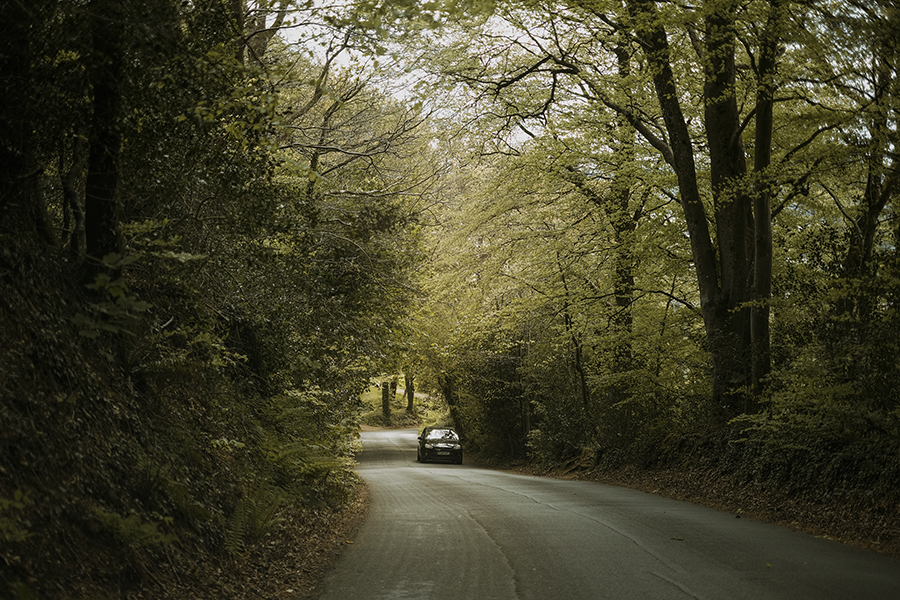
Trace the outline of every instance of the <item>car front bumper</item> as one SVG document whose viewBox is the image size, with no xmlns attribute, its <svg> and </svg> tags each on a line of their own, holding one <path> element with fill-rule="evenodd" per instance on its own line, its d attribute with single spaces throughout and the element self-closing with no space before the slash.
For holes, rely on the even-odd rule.
<svg viewBox="0 0 900 600">
<path fill-rule="evenodd" d="M 421 455 L 424 460 L 429 462 L 436 461 L 461 462 L 462 458 L 462 449 L 453 449 L 436 447 L 431 449 L 425 449 L 421 450 Z"/>
</svg>

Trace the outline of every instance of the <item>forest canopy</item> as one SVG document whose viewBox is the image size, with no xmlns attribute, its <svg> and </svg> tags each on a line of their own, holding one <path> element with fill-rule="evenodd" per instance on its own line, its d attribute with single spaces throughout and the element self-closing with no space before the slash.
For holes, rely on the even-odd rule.
<svg viewBox="0 0 900 600">
<path fill-rule="evenodd" d="M 98 548 L 132 548 L 128 578 L 137 579 L 175 543 L 239 558 L 295 511 L 337 509 L 356 493 L 352 465 L 363 405 L 359 396 L 376 378 L 398 375 L 440 403 L 469 446 L 484 455 L 553 465 L 577 459 L 594 464 L 697 464 L 801 496 L 842 495 L 895 506 L 900 482 L 900 222 L 897 218 L 900 11 L 889 0 L 706 0 L 697 4 L 643 0 L 353 0 L 333 3 L 278 0 L 37 0 L 0 4 L 0 327 L 0 425 L 0 538 L 5 543 L 3 585 L 22 598 L 59 584 L 90 594 L 97 580 L 63 572 L 38 583 L 51 570 L 42 543 L 79 554 L 70 540 L 88 536 Z"/>
</svg>

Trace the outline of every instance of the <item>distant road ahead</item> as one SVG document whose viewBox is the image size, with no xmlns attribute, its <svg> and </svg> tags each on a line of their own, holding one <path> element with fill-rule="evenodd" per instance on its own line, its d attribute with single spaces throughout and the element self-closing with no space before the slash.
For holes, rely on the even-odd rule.
<svg viewBox="0 0 900 600">
<path fill-rule="evenodd" d="M 705 599 L 710 600 L 896 600 L 900 599 L 900 562 L 833 542 L 730 514 L 631 490 L 590 482 L 578 482 L 517 475 L 466 466 L 415 463 L 415 430 L 365 432 L 358 470 L 371 488 L 371 510 L 354 543 L 349 545 L 328 577 L 322 600 L 651 600 Z"/>
</svg>

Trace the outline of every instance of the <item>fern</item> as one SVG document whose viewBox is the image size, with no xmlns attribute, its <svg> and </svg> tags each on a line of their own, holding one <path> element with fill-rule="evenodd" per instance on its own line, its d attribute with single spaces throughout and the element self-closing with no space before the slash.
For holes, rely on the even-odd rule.
<svg viewBox="0 0 900 600">
<path fill-rule="evenodd" d="M 284 520 L 278 515 L 286 499 L 284 494 L 279 488 L 262 488 L 252 502 L 252 507 L 250 523 L 250 537 L 252 541 L 257 541 L 278 527 Z"/>
<path fill-rule="evenodd" d="M 173 519 L 167 517 L 157 521 L 144 522 L 139 516 L 135 514 L 125 517 L 117 513 L 106 511 L 96 506 L 93 511 L 95 517 L 109 533 L 121 541 L 127 544 L 138 547 L 172 542 L 178 539 L 175 534 L 167 534 L 159 531 L 157 527 L 161 524 L 170 525 Z"/>
<path fill-rule="evenodd" d="M 249 508 L 249 501 L 245 498 L 241 498 L 238 502 L 233 513 L 228 520 L 225 537 L 225 546 L 227 551 L 233 555 L 241 555 L 245 553 L 245 541 L 246 537 Z"/>
<path fill-rule="evenodd" d="M 239 500 L 228 522 L 225 538 L 226 549 L 232 554 L 241 555 L 246 552 L 247 546 L 257 542 L 280 525 L 283 521 L 279 514 L 281 508 L 287 498 L 283 491 L 278 488 L 263 485 L 244 496 Z"/>
</svg>

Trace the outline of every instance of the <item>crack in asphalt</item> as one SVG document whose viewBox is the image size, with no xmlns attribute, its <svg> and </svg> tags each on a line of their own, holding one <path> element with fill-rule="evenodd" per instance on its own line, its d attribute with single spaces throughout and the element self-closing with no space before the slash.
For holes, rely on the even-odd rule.
<svg viewBox="0 0 900 600">
<path fill-rule="evenodd" d="M 523 596 L 521 585 L 521 578 L 517 569 L 515 569 L 505 548 L 496 538 L 486 526 L 472 513 L 464 515 L 472 520 L 495 546 L 503 558 L 503 560 L 510 572 L 513 586 L 514 596 L 516 600 L 520 600 Z"/>
</svg>

